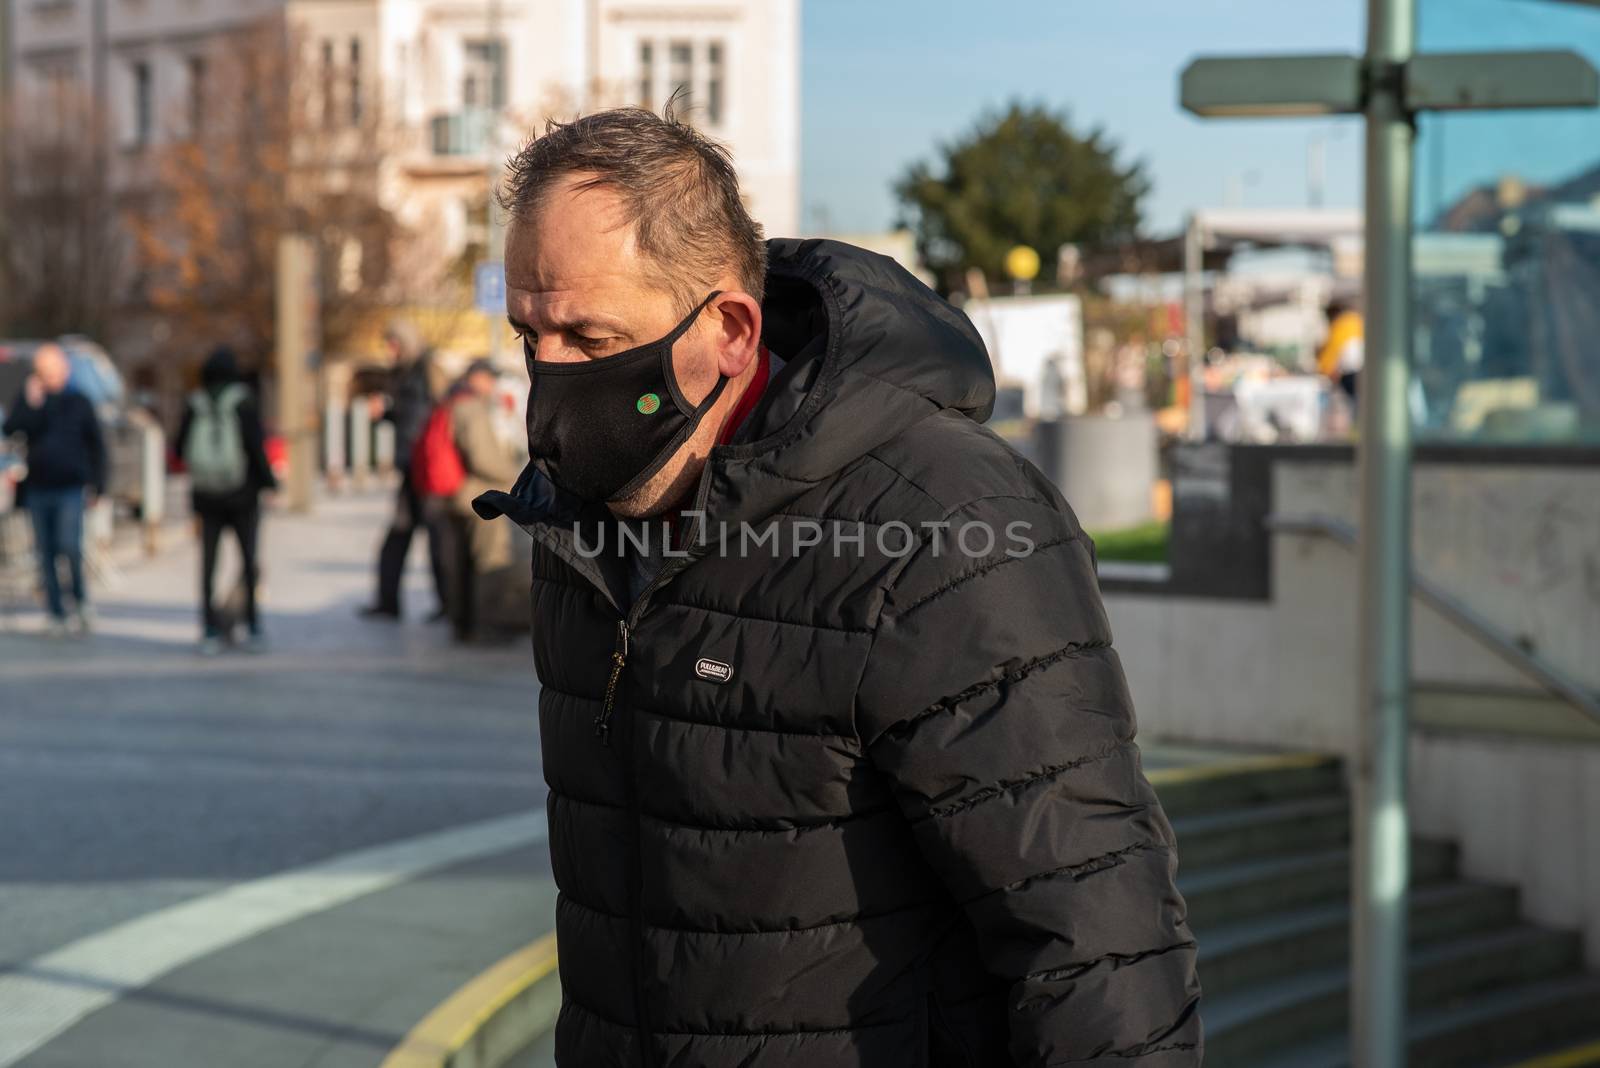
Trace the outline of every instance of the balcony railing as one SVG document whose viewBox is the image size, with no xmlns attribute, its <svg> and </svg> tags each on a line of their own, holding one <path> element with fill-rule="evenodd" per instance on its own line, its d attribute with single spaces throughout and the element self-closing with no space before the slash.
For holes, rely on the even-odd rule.
<svg viewBox="0 0 1600 1068">
<path fill-rule="evenodd" d="M 430 137 L 432 152 L 438 156 L 482 156 L 488 151 L 494 113 L 486 109 L 473 108 L 434 116 L 430 121 Z"/>
</svg>

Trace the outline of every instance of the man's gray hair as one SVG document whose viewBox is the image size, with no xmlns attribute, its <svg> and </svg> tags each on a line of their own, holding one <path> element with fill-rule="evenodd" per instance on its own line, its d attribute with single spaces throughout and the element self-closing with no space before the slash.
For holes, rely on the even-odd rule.
<svg viewBox="0 0 1600 1068">
<path fill-rule="evenodd" d="M 740 195 L 736 169 L 727 149 L 699 133 L 675 113 L 674 101 L 669 101 L 662 115 L 632 107 L 600 111 L 569 122 L 548 121 L 544 131 L 509 160 L 506 180 L 498 192 L 500 206 L 515 218 L 526 220 L 537 212 L 547 191 L 563 177 L 584 174 L 577 188 L 605 187 L 618 193 L 641 250 L 657 267 L 664 283 L 687 312 L 718 277 L 731 272 L 745 291 L 759 301 L 763 298 L 767 253 L 760 225 L 751 218 Z"/>
</svg>

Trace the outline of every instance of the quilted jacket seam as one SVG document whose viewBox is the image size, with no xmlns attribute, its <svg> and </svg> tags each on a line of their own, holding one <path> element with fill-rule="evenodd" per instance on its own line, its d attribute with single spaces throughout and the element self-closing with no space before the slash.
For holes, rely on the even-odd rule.
<svg viewBox="0 0 1600 1068">
<path fill-rule="evenodd" d="M 960 573 L 939 587 L 913 602 L 898 613 L 902 618 L 970 581 L 985 576 L 1002 567 L 1030 557 L 1034 554 L 1065 544 L 1076 544 L 1078 538 L 1074 535 L 1049 540 L 1035 545 L 1029 553 L 1015 556 L 1009 555 L 1001 559 L 989 561 L 974 568 Z"/>
<path fill-rule="evenodd" d="M 1043 980 L 1048 981 L 1077 977 L 1103 963 L 1114 962 L 1119 966 L 1136 964 L 1144 960 L 1159 957 L 1172 952 L 1196 949 L 1196 941 L 1190 940 L 1150 950 L 1131 954 L 1110 952 L 1101 954 L 1082 962 L 1026 973 L 1021 980 Z"/>
<path fill-rule="evenodd" d="M 1042 669 L 1081 653 L 1110 648 L 1111 642 L 1104 640 L 1095 640 L 1087 642 L 1074 642 L 1015 667 L 998 677 L 974 684 L 955 694 L 941 699 L 920 712 L 897 723 L 884 733 L 908 733 L 924 720 L 942 712 L 951 711 L 960 704 L 998 686 L 1017 682 Z"/>
<path fill-rule="evenodd" d="M 774 734 L 793 737 L 810 738 L 829 738 L 840 739 L 855 742 L 854 736 L 830 732 L 817 732 L 795 731 L 700 721 L 666 713 L 655 709 L 639 708 L 638 714 L 687 725 L 748 733 Z"/>
<path fill-rule="evenodd" d="M 991 888 L 961 902 L 962 906 L 966 907 L 992 896 L 1014 892 L 1036 882 L 1045 881 L 1065 876 L 1077 881 L 1121 866 L 1127 859 L 1148 853 L 1173 853 L 1174 847 L 1168 844 L 1157 842 L 1141 842 L 1092 857 L 1086 860 L 1029 875 L 1008 884 Z"/>
<path fill-rule="evenodd" d="M 683 600 L 659 601 L 656 608 L 677 607 L 731 617 L 737 620 L 840 633 L 865 635 L 873 633 L 870 628 L 860 627 L 842 627 L 791 620 L 785 620 L 754 616 L 747 613 L 716 608 Z"/>
<path fill-rule="evenodd" d="M 949 907 L 948 901 L 934 900 L 905 905 L 879 912 L 860 914 L 842 919 L 781 928 L 757 928 L 745 930 L 716 929 L 678 926 L 651 922 L 640 918 L 642 931 L 724 938 L 751 938 L 803 933 L 834 928 L 855 926 L 908 913 Z M 572 906 L 613 921 L 627 922 L 628 916 L 594 906 L 563 892 L 562 897 Z"/>
<path fill-rule="evenodd" d="M 1110 759 L 1123 749 L 1125 743 L 1118 741 L 1102 749 L 1060 764 L 1047 767 L 1022 779 L 1000 781 L 992 784 L 968 797 L 945 806 L 930 807 L 926 815 L 919 817 L 918 822 L 955 815 L 999 797 L 1022 791 L 1038 783 L 1057 778 L 1066 773 L 1088 765 Z"/>
</svg>

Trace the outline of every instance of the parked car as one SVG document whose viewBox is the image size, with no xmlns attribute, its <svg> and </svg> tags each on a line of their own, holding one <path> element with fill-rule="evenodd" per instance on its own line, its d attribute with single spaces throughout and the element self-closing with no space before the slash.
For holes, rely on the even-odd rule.
<svg viewBox="0 0 1600 1068">
<path fill-rule="evenodd" d="M 128 397 L 122 377 L 104 348 L 88 338 L 73 335 L 55 339 L 68 356 L 70 368 L 69 388 L 77 389 L 91 400 L 101 421 L 108 453 L 107 496 L 114 501 L 131 507 L 137 504 L 140 485 L 141 429 L 130 417 Z M 17 397 L 32 370 L 34 354 L 45 341 L 31 340 L 0 340 L 0 420 Z M 16 455 L 11 444 L 0 439 L 0 479 L 14 477 L 24 459 Z"/>
</svg>

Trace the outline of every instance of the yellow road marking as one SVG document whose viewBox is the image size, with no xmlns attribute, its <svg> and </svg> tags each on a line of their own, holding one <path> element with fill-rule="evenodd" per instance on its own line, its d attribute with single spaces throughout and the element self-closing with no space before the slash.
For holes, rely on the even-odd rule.
<svg viewBox="0 0 1600 1068">
<path fill-rule="evenodd" d="M 1515 1064 L 1512 1068 L 1587 1068 L 1594 1065 L 1600 1065 L 1600 1040 Z"/>
<path fill-rule="evenodd" d="M 459 1051 L 468 1045 L 481 1028 L 511 1001 L 554 972 L 557 965 L 556 941 L 553 932 L 506 957 L 464 985 L 428 1014 L 382 1062 L 381 1068 L 441 1068 Z"/>
<path fill-rule="evenodd" d="M 1334 764 L 1336 759 L 1326 754 L 1310 753 L 1291 753 L 1287 754 L 1272 754 L 1183 767 L 1154 769 L 1146 772 L 1147 779 L 1156 787 L 1224 778 L 1239 774 L 1259 771 L 1309 769 Z"/>
</svg>

